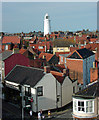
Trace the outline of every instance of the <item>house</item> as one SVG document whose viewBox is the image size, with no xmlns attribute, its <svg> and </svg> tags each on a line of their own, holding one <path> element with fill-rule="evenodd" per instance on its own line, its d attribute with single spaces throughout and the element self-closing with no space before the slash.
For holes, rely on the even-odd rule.
<svg viewBox="0 0 99 120">
<path fill-rule="evenodd" d="M 62 73 L 54 71 L 50 71 L 51 74 L 55 77 L 57 81 L 56 82 L 61 84 L 56 84 L 57 86 L 56 85 L 57 93 L 57 108 L 59 108 L 63 107 L 68 104 L 72 102 L 72 97 L 73 93 L 77 92 L 78 90 L 77 80 L 72 80 L 68 77 L 70 76 L 65 75 L 68 74 L 66 72 L 66 68 L 65 70 L 64 68 Z"/>
<path fill-rule="evenodd" d="M 5 81 L 6 93 L 8 94 L 5 94 L 5 98 L 9 100 L 14 101 L 17 99 L 17 105 L 19 100 L 21 104 L 21 97 L 17 97 L 20 95 L 20 85 L 24 93 L 22 93 L 25 97 L 26 98 L 23 102 L 25 107 L 30 106 L 31 108 L 34 112 L 38 112 L 41 108 L 44 111 L 50 109 L 55 109 L 60 108 L 66 105 L 72 101 L 72 96 L 73 92 L 77 92 L 77 81 L 71 81 L 68 76 L 65 75 L 65 71 L 64 69 L 64 73 L 54 72 L 56 71 L 50 71 L 50 67 L 45 65 L 44 70 L 37 68 L 22 66 L 18 65 L 14 67 L 10 73 L 6 76 Z M 13 99 L 13 98 L 17 98 L 14 100 Z M 31 103 L 31 99 L 32 97 L 32 101 Z M 10 95 L 10 99 L 9 96 L 9 94 Z M 15 94 L 12 94 L 13 93 Z"/>
<path fill-rule="evenodd" d="M 92 83 L 82 90 L 74 94 L 73 95 L 73 114 L 72 114 L 74 119 L 78 119 L 81 120 L 79 119 L 83 120 L 81 119 L 88 120 L 94 120 L 99 119 L 99 81 L 96 81 Z"/>
<path fill-rule="evenodd" d="M 14 65 L 18 65 L 29 66 L 29 59 L 23 55 L 19 53 L 15 53 L 17 54 L 12 54 L 6 58 L 5 57 L 3 53 L 2 55 L 2 62 L 4 71 L 3 76 L 4 74 L 4 78 L 13 68 L 14 67 L 16 66 Z M 2 52 L 4 53 L 6 52 Z"/>
<path fill-rule="evenodd" d="M 58 52 L 70 52 L 70 45 L 73 45 L 71 46 L 75 45 L 75 43 L 73 39 L 55 39 L 53 42 L 53 54 L 56 54 Z"/>
<path fill-rule="evenodd" d="M 19 90 L 20 86 L 19 88 L 20 84 L 24 90 L 23 94 L 28 97 L 29 97 L 33 98 L 33 102 L 29 104 L 29 101 L 24 101 L 24 106 L 29 105 L 31 105 L 32 109 L 34 112 L 38 112 L 40 109 L 45 110 L 52 109 L 56 108 L 56 86 L 55 88 L 56 84 L 56 80 L 54 76 L 50 73 L 46 73 L 49 71 L 43 72 L 45 71 L 41 69 L 28 67 L 22 66 L 16 65 L 18 66 L 15 66 L 11 72 L 6 76 L 5 80 L 6 88 L 10 90 L 8 91 L 10 92 L 12 88 L 13 93 L 17 93 L 13 95 L 11 93 L 7 93 L 11 96 L 9 97 L 12 98 L 12 95 L 14 99 L 16 97 L 21 93 L 19 92 L 20 88 Z"/>
<path fill-rule="evenodd" d="M 39 58 L 40 59 L 45 59 L 49 65 L 55 64 L 54 65 L 58 63 L 58 57 L 55 55 L 48 53 L 40 53 Z"/>
<path fill-rule="evenodd" d="M 16 45 L 18 48 L 21 43 L 21 38 L 17 36 L 3 36 L 2 41 L 2 51 L 7 50 L 12 50 L 15 45 Z"/>
<path fill-rule="evenodd" d="M 63 64 L 66 65 L 66 60 L 70 53 L 68 54 L 60 54 L 59 57 L 59 64 Z"/>
<path fill-rule="evenodd" d="M 93 64 L 95 61 L 95 54 L 91 51 L 85 48 L 81 49 L 79 49 L 72 52 L 67 58 L 66 63 L 67 68 L 68 66 L 69 72 L 69 76 L 74 79 L 78 79 L 78 83 L 83 85 L 83 87 L 90 83 L 90 68 L 93 68 Z"/>
<path fill-rule="evenodd" d="M 35 44 L 31 43 L 30 42 L 29 46 L 39 51 L 40 52 L 52 52 L 52 45 L 53 47 L 52 41 L 50 41 L 42 40 L 42 41 Z"/>
<path fill-rule="evenodd" d="M 2 51 L 0 54 L 0 65 L 1 63 L 0 68 L 0 77 L 1 81 L 2 81 L 5 75 L 4 74 L 4 64 L 3 59 L 5 59 L 12 55 L 13 52 L 10 50 L 5 50 L 7 51 Z"/>
</svg>

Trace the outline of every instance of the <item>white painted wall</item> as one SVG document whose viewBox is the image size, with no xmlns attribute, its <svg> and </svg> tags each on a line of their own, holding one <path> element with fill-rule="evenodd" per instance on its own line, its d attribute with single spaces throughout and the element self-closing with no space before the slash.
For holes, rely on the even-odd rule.
<svg viewBox="0 0 99 120">
<path fill-rule="evenodd" d="M 73 91 L 72 93 L 73 89 L 73 85 L 72 81 L 68 78 L 68 75 L 64 80 L 63 84 L 62 85 L 62 106 L 64 106 L 72 101 L 72 95 Z"/>
<path fill-rule="evenodd" d="M 43 96 L 38 96 L 38 100 L 37 101 L 39 102 L 33 104 L 38 104 L 38 112 L 40 109 L 45 110 L 52 109 L 56 108 L 56 80 L 54 76 L 50 73 L 48 73 L 46 74 L 45 75 L 38 83 L 34 88 L 36 88 L 40 86 L 43 86 Z M 37 108 L 33 108 L 34 110 Z"/>
</svg>

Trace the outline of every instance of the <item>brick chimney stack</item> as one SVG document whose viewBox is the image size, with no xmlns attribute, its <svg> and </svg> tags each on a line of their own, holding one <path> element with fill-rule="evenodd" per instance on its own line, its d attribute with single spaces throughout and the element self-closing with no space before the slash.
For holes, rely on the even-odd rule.
<svg viewBox="0 0 99 120">
<path fill-rule="evenodd" d="M 44 72 L 46 73 L 50 73 L 50 66 L 44 66 Z"/>
</svg>

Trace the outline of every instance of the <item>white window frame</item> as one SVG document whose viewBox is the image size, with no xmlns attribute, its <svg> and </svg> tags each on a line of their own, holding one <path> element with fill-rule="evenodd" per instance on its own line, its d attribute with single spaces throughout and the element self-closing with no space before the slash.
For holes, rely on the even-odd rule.
<svg viewBox="0 0 99 120">
<path fill-rule="evenodd" d="M 8 50 L 8 45 L 5 45 L 5 50 Z"/>
<path fill-rule="evenodd" d="M 89 100 L 82 100 L 74 99 L 73 102 L 73 111 L 80 113 L 87 113 L 91 114 L 94 113 L 94 100 L 93 99 Z M 86 102 L 89 102 L 92 101 L 92 112 L 87 112 L 86 109 L 87 109 Z M 85 111 L 78 111 L 78 102 L 84 102 L 84 107 Z M 76 105 L 75 106 L 75 104 L 76 104 Z"/>
<path fill-rule="evenodd" d="M 44 49 L 44 46 L 39 46 L 39 49 Z"/>
<path fill-rule="evenodd" d="M 63 62 L 63 57 L 61 55 L 61 62 Z"/>
<path fill-rule="evenodd" d="M 66 62 L 66 57 L 65 59 L 65 64 Z"/>
</svg>

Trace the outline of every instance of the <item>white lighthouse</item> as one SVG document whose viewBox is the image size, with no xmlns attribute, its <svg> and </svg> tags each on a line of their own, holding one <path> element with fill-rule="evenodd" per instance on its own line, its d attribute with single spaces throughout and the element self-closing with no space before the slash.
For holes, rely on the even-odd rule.
<svg viewBox="0 0 99 120">
<path fill-rule="evenodd" d="M 51 32 L 50 20 L 47 12 L 44 17 L 44 37 L 46 34 L 50 34 Z"/>
</svg>

